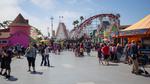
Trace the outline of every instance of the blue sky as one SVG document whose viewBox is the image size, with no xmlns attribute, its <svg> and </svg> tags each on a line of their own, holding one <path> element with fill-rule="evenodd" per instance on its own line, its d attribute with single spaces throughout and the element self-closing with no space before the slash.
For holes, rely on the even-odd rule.
<svg viewBox="0 0 150 84">
<path fill-rule="evenodd" d="M 53 16 L 54 18 L 54 28 L 56 31 L 59 21 L 59 16 L 63 16 L 64 18 L 61 20 L 66 24 L 67 28 L 67 29 L 71 30 L 73 27 L 72 22 L 77 19 L 79 19 L 80 16 L 84 16 L 87 18 L 94 15 L 102 13 L 119 13 L 121 16 L 120 21 L 121 19 L 121 24 L 126 24 L 124 25 L 131 24 L 132 24 L 138 21 L 147 15 L 150 14 L 150 4 L 149 6 L 150 0 L 8 0 L 10 1 L 5 0 L 1 0 L 0 7 L 1 11 L 0 12 L 0 22 L 1 22 L 8 19 L 12 20 L 20 13 L 27 19 L 29 19 L 30 24 L 40 29 L 45 36 L 47 33 L 47 27 L 50 27 L 50 17 Z"/>
</svg>

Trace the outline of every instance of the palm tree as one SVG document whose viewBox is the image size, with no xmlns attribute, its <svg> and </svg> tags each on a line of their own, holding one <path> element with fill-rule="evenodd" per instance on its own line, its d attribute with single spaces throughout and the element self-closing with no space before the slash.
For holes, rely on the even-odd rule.
<svg viewBox="0 0 150 84">
<path fill-rule="evenodd" d="M 77 28 L 79 25 L 79 21 L 78 20 L 75 21 L 76 23 Z"/>
<path fill-rule="evenodd" d="M 74 28 L 77 28 L 79 23 L 79 22 L 80 21 L 76 20 L 74 21 L 73 22 Z"/>
<path fill-rule="evenodd" d="M 76 25 L 76 21 L 73 21 L 74 29 Z"/>
<path fill-rule="evenodd" d="M 8 20 L 5 20 L 7 21 L 2 21 L 4 22 L 0 23 L 0 27 L 6 28 L 10 25 L 12 21 Z"/>
<path fill-rule="evenodd" d="M 81 24 L 84 19 L 84 17 L 82 16 L 80 16 Z"/>
<path fill-rule="evenodd" d="M 3 24 L 4 23 L 0 23 L 0 27 L 6 28 L 5 27 Z"/>
<path fill-rule="evenodd" d="M 12 21 L 10 20 L 5 20 L 7 21 L 3 21 L 3 24 L 7 26 L 11 24 Z"/>
</svg>

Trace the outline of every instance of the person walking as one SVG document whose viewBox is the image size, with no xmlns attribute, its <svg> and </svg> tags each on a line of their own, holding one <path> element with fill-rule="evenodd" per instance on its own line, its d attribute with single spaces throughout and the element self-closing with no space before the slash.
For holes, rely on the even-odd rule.
<svg viewBox="0 0 150 84">
<path fill-rule="evenodd" d="M 31 71 L 31 66 L 32 66 L 34 74 L 36 72 L 35 67 L 35 63 L 37 52 L 36 53 L 36 48 L 30 44 L 26 51 L 26 55 L 25 56 L 27 57 L 28 65 L 28 69 L 29 67 L 28 71 Z"/>
<path fill-rule="evenodd" d="M 6 61 L 6 74 L 7 72 L 6 78 L 10 78 L 11 68 L 11 59 L 13 56 L 12 47 L 9 47 L 6 52 L 7 52 L 6 58 L 5 63 Z"/>
<path fill-rule="evenodd" d="M 110 51 L 111 55 L 111 61 L 116 62 L 117 62 L 117 53 L 116 55 L 117 50 L 115 45 L 113 43 Z"/>
<path fill-rule="evenodd" d="M 132 73 L 137 74 L 138 74 L 139 67 L 138 60 L 138 47 L 136 43 L 134 42 L 136 41 L 132 41 L 131 45 L 130 54 L 131 52 L 131 57 L 133 65 L 132 69 Z"/>
<path fill-rule="evenodd" d="M 1 64 L 2 54 L 3 49 L 1 47 L 0 50 L 0 62 Z"/>
<path fill-rule="evenodd" d="M 10 78 L 11 68 L 11 59 L 13 55 L 12 51 L 12 47 L 6 47 L 2 52 L 2 58 L 1 69 L 0 74 L 6 77 L 6 78 Z M 5 69 L 5 70 L 4 74 L 2 74 L 4 69 Z"/>
<path fill-rule="evenodd" d="M 109 61 L 107 60 L 109 60 L 110 52 L 109 48 L 105 42 L 104 45 L 101 50 L 103 54 L 105 63 L 105 65 L 109 65 Z"/>
<path fill-rule="evenodd" d="M 42 60 L 40 65 L 42 66 L 44 62 L 44 66 L 46 66 L 45 57 L 44 53 L 45 47 L 44 43 L 43 45 L 40 45 L 40 53 L 42 57 Z"/>
<path fill-rule="evenodd" d="M 18 44 L 16 46 L 17 56 L 20 60 L 21 56 L 22 49 L 20 44 Z"/>
<path fill-rule="evenodd" d="M 91 43 L 89 42 L 87 42 L 85 47 L 86 49 L 87 55 L 90 56 L 91 48 Z"/>
<path fill-rule="evenodd" d="M 84 47 L 83 43 L 80 43 L 80 57 L 83 57 L 84 55 Z"/>
<path fill-rule="evenodd" d="M 45 49 L 44 49 L 45 61 L 47 66 L 50 67 L 49 54 L 49 46 L 46 45 Z"/>
<path fill-rule="evenodd" d="M 6 55 L 6 50 L 3 46 L 1 54 L 1 68 L 0 75 L 6 76 L 7 74 L 5 68 L 6 70 L 6 57 L 7 53 Z M 5 71 L 3 74 L 4 69 Z"/>
<path fill-rule="evenodd" d="M 98 55 L 99 63 L 103 64 L 103 58 L 102 60 L 103 57 L 101 49 L 102 49 L 103 45 L 101 42 L 98 47 L 98 44 L 97 47 Z"/>
<path fill-rule="evenodd" d="M 120 62 L 120 59 L 122 55 L 123 50 L 121 45 L 118 43 L 116 47 L 116 62 Z"/>
</svg>

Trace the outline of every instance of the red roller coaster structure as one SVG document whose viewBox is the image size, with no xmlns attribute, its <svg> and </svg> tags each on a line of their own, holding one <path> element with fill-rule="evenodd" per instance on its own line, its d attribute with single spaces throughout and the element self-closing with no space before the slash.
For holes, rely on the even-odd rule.
<svg viewBox="0 0 150 84">
<path fill-rule="evenodd" d="M 81 31 L 83 31 L 83 29 L 87 27 L 87 26 L 91 24 L 91 22 L 95 19 L 99 19 L 99 20 L 101 23 L 100 25 L 102 25 L 102 23 L 103 18 L 106 18 L 106 16 L 109 20 L 111 25 L 115 25 L 113 24 L 118 25 L 120 25 L 120 20 L 119 19 L 120 15 L 118 14 L 114 15 L 116 14 L 97 14 L 99 15 L 95 15 L 91 17 L 90 17 L 82 22 L 75 30 L 74 28 L 74 33 L 73 37 L 75 38 L 79 38 L 82 37 L 78 35 L 81 35 Z M 102 27 L 101 26 L 101 28 L 102 28 Z M 98 29 L 98 28 L 97 27 L 97 29 Z M 99 29 L 100 31 L 100 28 Z"/>
</svg>

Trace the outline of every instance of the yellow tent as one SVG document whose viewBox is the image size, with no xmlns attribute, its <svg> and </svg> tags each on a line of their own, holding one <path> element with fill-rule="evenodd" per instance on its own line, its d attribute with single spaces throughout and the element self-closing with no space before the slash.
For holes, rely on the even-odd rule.
<svg viewBox="0 0 150 84">
<path fill-rule="evenodd" d="M 130 26 L 125 29 L 120 31 L 126 31 L 135 30 L 146 29 L 150 29 L 150 15 L 147 16 L 141 20 L 131 26 Z"/>
<path fill-rule="evenodd" d="M 141 39 L 148 38 L 150 37 L 150 15 L 148 15 L 136 23 L 128 27 L 127 28 L 120 31 L 119 34 L 118 38 L 122 38 L 121 40 L 123 44 L 123 38 L 126 38 L 127 38 L 129 43 L 130 42 L 133 40 L 137 41 L 141 41 Z"/>
</svg>

